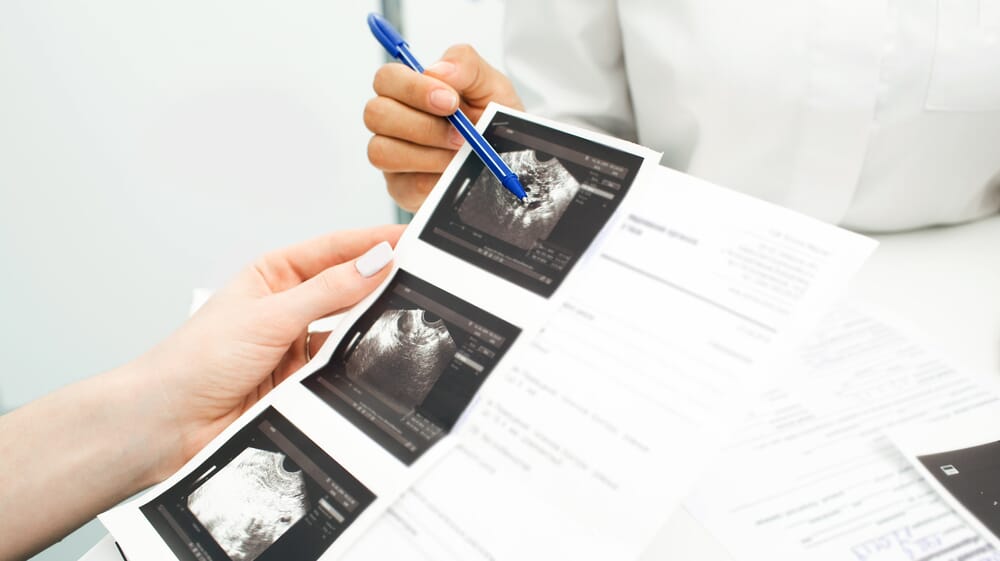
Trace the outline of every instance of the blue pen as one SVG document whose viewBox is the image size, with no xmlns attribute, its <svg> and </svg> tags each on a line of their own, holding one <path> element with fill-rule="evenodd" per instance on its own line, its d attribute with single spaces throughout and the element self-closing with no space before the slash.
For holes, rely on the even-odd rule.
<svg viewBox="0 0 1000 561">
<path fill-rule="evenodd" d="M 473 150 L 503 186 L 523 202 L 527 202 L 527 196 L 517 177 L 485 139 L 475 128 L 464 113 L 460 109 L 446 118 L 470 144 Z M 415 71 L 423 73 L 424 69 L 409 50 L 409 46 L 396 30 L 379 14 L 371 13 L 368 17 L 368 24 L 372 32 L 389 54 Z"/>
</svg>

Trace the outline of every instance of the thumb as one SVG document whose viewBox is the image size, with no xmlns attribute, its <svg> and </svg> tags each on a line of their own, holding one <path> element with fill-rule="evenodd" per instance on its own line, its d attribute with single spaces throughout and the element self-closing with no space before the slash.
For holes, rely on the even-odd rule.
<svg viewBox="0 0 1000 561">
<path fill-rule="evenodd" d="M 466 102 L 473 106 L 485 107 L 491 100 L 518 109 L 524 109 L 510 79 L 483 59 L 473 47 L 464 44 L 450 47 L 444 54 L 440 60 L 426 69 L 426 73 L 445 82 L 454 88 Z"/>
<path fill-rule="evenodd" d="M 375 289 L 384 280 L 390 269 L 386 266 L 393 260 L 393 249 L 389 242 L 383 241 L 373 247 L 359 258 L 326 269 L 301 284 L 279 293 L 275 297 L 277 304 L 294 324 L 304 326 L 313 321 L 336 311 L 355 304 Z"/>
</svg>

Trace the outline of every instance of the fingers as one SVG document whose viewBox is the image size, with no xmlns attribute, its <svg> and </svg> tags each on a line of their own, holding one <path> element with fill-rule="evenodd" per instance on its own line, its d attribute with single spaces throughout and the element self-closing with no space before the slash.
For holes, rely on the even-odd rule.
<svg viewBox="0 0 1000 561">
<path fill-rule="evenodd" d="M 443 118 L 416 110 L 398 101 L 385 97 L 377 97 L 368 102 L 365 111 L 365 125 L 375 134 L 368 144 L 368 158 L 372 165 L 385 172 L 388 192 L 400 207 L 414 213 L 422 203 L 442 172 L 454 156 L 455 151 L 465 142 L 460 134 Z"/>
<path fill-rule="evenodd" d="M 355 304 L 379 285 L 391 269 L 387 265 L 392 261 L 393 253 L 392 246 L 387 242 L 380 242 L 357 259 L 327 268 L 299 285 L 279 293 L 273 296 L 274 304 L 284 320 L 301 330 L 309 323 L 332 312 Z"/>
<path fill-rule="evenodd" d="M 375 136 L 369 141 L 368 150 L 368 159 L 378 169 L 389 172 L 429 172 L 438 173 L 442 172 L 454 156 L 455 151 L 419 145 L 405 140 L 382 136 Z"/>
<path fill-rule="evenodd" d="M 427 68 L 423 75 L 397 63 L 386 64 L 376 72 L 373 84 L 377 96 L 367 103 L 364 113 L 365 126 L 374 134 L 368 146 L 368 158 L 373 165 L 385 173 L 389 193 L 403 209 L 416 210 L 464 140 L 443 117 L 452 114 L 460 107 L 475 121 L 489 102 L 494 101 L 519 109 L 523 106 L 509 79 L 489 64 L 469 45 L 458 45 L 448 49 L 441 60 Z"/>
<path fill-rule="evenodd" d="M 372 99 L 367 103 L 364 112 L 364 121 L 367 128 L 376 135 L 406 140 L 415 144 L 446 149 L 454 151 L 461 147 L 465 140 L 446 119 L 414 109 L 393 98 L 379 96 Z"/>
<path fill-rule="evenodd" d="M 416 212 L 419 208 L 440 177 L 438 173 L 385 173 L 387 190 L 400 207 L 409 212 Z"/>
<path fill-rule="evenodd" d="M 426 74 L 437 78 L 454 88 L 466 102 L 473 106 L 481 108 L 493 101 L 518 109 L 523 109 L 523 105 L 518 97 L 511 81 L 502 73 L 492 66 L 476 52 L 474 48 L 468 45 L 463 44 L 450 47 L 439 61 L 426 69 Z"/>
<path fill-rule="evenodd" d="M 394 247 L 405 227 L 394 224 L 364 229 L 340 231 L 315 238 L 265 255 L 256 262 L 253 269 L 261 275 L 275 293 L 297 285 L 331 267 L 355 258 L 382 241 L 387 241 Z"/>
<path fill-rule="evenodd" d="M 396 100 L 419 111 L 443 117 L 454 113 L 459 106 L 459 97 L 455 89 L 437 78 L 416 72 L 399 63 L 390 63 L 383 66 L 376 72 L 373 84 L 374 91 L 379 96 Z"/>
</svg>

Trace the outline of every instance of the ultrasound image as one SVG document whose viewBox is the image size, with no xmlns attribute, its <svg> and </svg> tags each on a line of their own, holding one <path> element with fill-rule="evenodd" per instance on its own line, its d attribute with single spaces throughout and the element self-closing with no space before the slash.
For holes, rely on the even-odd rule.
<svg viewBox="0 0 1000 561">
<path fill-rule="evenodd" d="M 499 183 L 475 155 L 469 154 L 449 182 L 447 190 L 420 233 L 420 239 L 455 257 L 546 298 L 553 295 L 614 214 L 628 193 L 644 161 L 642 156 L 514 115 L 497 112 L 485 127 L 484 136 L 519 178 L 526 192 L 526 201 L 522 202 Z"/>
<path fill-rule="evenodd" d="M 458 209 L 458 215 L 461 221 L 468 225 L 525 250 L 531 249 L 537 241 L 548 237 L 578 192 L 580 184 L 557 159 L 529 149 L 503 153 L 501 157 L 518 177 L 528 197 L 527 204 L 519 204 L 507 190 L 501 186 L 489 170 L 485 168 L 469 188 L 469 194 Z"/>
<path fill-rule="evenodd" d="M 224 442 L 196 469 L 191 470 L 172 486 L 141 506 L 140 510 L 179 561 L 282 561 L 288 559 L 316 561 L 375 500 L 377 496 L 273 407 L 268 407 Z"/>
<path fill-rule="evenodd" d="M 192 492 L 187 501 L 188 508 L 233 561 L 253 561 L 304 515 L 309 508 L 304 477 L 301 471 L 286 468 L 287 457 L 283 454 L 248 447 L 204 484 Z"/>
<path fill-rule="evenodd" d="M 442 318 L 423 310 L 409 310 L 391 309 L 383 312 L 360 341 L 345 363 L 346 374 L 351 380 L 382 398 L 386 404 L 401 413 L 411 411 L 423 402 L 457 351 L 457 346 Z"/>
<path fill-rule="evenodd" d="M 399 270 L 380 296 L 349 329 L 332 354 L 330 362 L 303 380 L 302 384 L 400 461 L 409 466 L 452 429 L 494 367 L 520 332 L 518 328 L 403 270 Z"/>
</svg>

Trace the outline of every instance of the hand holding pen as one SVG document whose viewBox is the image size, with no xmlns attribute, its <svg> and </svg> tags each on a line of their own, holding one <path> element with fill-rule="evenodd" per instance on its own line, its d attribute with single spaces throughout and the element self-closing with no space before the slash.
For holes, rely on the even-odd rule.
<svg viewBox="0 0 1000 561">
<path fill-rule="evenodd" d="M 400 64 L 386 64 L 375 75 L 374 86 L 377 97 L 371 99 L 365 109 L 365 124 L 374 135 L 369 146 L 369 160 L 385 173 L 388 190 L 400 206 L 410 211 L 418 208 L 458 148 L 466 141 L 449 122 L 442 118 L 451 115 L 459 108 L 459 102 L 471 118 L 476 119 L 489 101 L 493 101 L 519 109 L 523 107 L 510 81 L 485 61 L 469 45 L 451 47 L 438 62 L 429 66 L 422 75 Z"/>
</svg>

